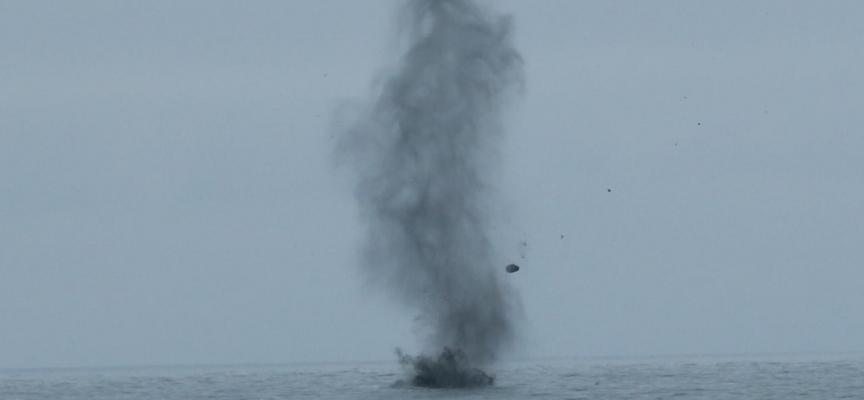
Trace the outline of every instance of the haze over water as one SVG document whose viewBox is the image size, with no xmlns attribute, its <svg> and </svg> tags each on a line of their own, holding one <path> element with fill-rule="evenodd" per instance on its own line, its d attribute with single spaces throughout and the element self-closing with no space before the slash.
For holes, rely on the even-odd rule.
<svg viewBox="0 0 864 400">
<path fill-rule="evenodd" d="M 245 366 L 116 368 L 112 369 L 0 370 L 0 398 L 7 400 L 54 400 L 59 399 L 104 400 L 289 399 L 503 399 L 574 399 L 645 400 L 654 399 L 819 400 L 864 398 L 864 354 L 836 355 L 781 356 L 675 357 L 633 358 L 547 359 L 500 362 L 493 371 L 497 376 L 496 386 L 468 389 L 430 389 L 392 386 L 392 382 L 402 377 L 403 372 L 391 361 L 372 363 L 334 363 Z"/>
</svg>

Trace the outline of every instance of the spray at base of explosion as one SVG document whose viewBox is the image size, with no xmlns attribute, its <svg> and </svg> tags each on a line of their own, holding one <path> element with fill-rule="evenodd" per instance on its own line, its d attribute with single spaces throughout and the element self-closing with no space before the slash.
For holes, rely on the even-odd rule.
<svg viewBox="0 0 864 400">
<path fill-rule="evenodd" d="M 361 265 L 370 283 L 386 289 L 401 302 L 417 310 L 427 355 L 411 356 L 396 352 L 400 362 L 410 374 L 409 384 L 426 387 L 466 387 L 491 385 L 494 379 L 482 370 L 514 341 L 516 320 L 521 306 L 516 293 L 501 279 L 500 264 L 489 233 L 495 218 L 489 210 L 495 207 L 492 182 L 500 165 L 498 154 L 502 135 L 501 110 L 523 88 L 522 60 L 512 43 L 510 19 L 492 14 L 471 0 L 409 0 L 399 14 L 399 25 L 408 47 L 395 70 L 381 81 L 374 101 L 359 110 L 341 131 L 336 156 L 357 173 L 356 199 L 367 231 Z"/>
</svg>

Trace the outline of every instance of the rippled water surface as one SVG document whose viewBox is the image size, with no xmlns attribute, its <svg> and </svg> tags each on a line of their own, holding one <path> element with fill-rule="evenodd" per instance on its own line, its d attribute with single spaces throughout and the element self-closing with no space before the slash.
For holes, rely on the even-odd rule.
<svg viewBox="0 0 864 400">
<path fill-rule="evenodd" d="M 249 366 L 114 368 L 75 369 L 0 370 L 0 400 L 79 399 L 429 399 L 708 399 L 864 399 L 864 355 L 824 357 L 748 357 L 608 359 L 550 359 L 505 362 L 495 367 L 496 385 L 488 388 L 462 390 L 405 388 L 392 385 L 404 376 L 396 363 L 308 364 Z"/>
</svg>

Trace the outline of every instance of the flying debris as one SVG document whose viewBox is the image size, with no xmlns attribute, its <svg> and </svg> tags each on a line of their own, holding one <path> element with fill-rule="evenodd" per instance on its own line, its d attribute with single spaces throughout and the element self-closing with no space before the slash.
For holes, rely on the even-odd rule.
<svg viewBox="0 0 864 400">
<path fill-rule="evenodd" d="M 520 267 L 518 265 L 514 264 L 510 264 L 505 268 L 506 272 L 511 273 L 513 273 L 519 271 Z"/>
</svg>

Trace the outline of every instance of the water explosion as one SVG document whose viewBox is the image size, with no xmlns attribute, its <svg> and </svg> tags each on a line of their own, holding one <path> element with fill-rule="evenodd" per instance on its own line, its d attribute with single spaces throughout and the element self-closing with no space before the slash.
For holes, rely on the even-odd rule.
<svg viewBox="0 0 864 400">
<path fill-rule="evenodd" d="M 513 341 L 515 333 L 515 311 L 519 309 L 518 297 L 502 280 L 489 230 L 494 218 L 490 211 L 496 199 L 491 191 L 494 174 L 499 168 L 498 148 L 502 138 L 501 110 L 523 85 L 522 60 L 512 43 L 510 19 L 490 13 L 470 0 L 410 0 L 399 13 L 399 27 L 408 46 L 396 68 L 381 81 L 373 101 L 363 107 L 342 132 L 336 154 L 358 174 L 355 196 L 367 231 L 361 265 L 372 281 L 389 290 L 397 299 L 417 311 L 426 351 L 433 355 L 408 356 L 397 350 L 400 361 L 412 375 L 410 384 L 427 387 L 465 387 L 491 385 L 495 379 L 480 369 L 488 365 Z"/>
</svg>

